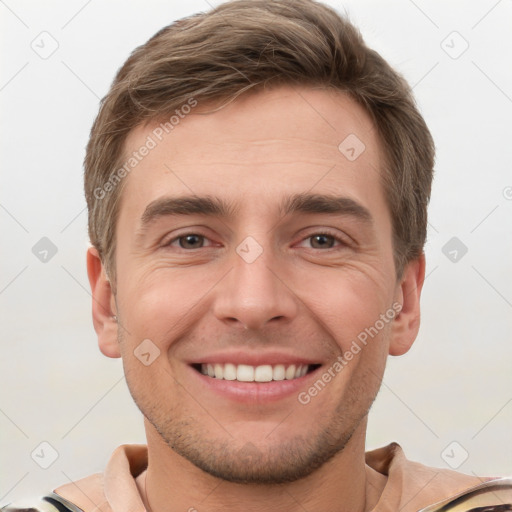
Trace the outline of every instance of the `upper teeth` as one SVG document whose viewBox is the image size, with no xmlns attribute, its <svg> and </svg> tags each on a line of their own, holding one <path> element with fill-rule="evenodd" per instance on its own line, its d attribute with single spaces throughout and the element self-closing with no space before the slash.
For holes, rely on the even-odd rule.
<svg viewBox="0 0 512 512">
<path fill-rule="evenodd" d="M 201 364 L 201 373 L 219 379 L 230 380 L 234 380 L 246 382 L 268 382 L 274 380 L 289 380 L 303 376 L 308 372 L 309 365 L 267 365 L 253 366 L 241 364 L 237 365 L 228 363 L 224 364 Z"/>
</svg>

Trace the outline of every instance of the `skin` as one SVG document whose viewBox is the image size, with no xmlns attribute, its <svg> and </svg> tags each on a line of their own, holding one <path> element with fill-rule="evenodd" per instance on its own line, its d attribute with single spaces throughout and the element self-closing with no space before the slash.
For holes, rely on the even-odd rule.
<svg viewBox="0 0 512 512">
<path fill-rule="evenodd" d="M 425 269 L 424 256 L 408 264 L 398 282 L 393 261 L 391 218 L 380 181 L 380 167 L 385 158 L 374 126 L 364 110 L 343 93 L 307 88 L 279 87 L 240 98 L 217 112 L 199 116 L 201 104 L 152 150 L 125 179 L 116 234 L 116 293 L 115 297 L 95 248 L 88 250 L 88 273 L 93 295 L 93 318 L 101 352 L 110 357 L 122 357 L 130 392 L 145 417 L 149 456 L 148 470 L 136 479 L 146 506 L 153 511 L 213 510 L 335 510 L 366 511 L 374 508 L 384 484 L 383 477 L 364 464 L 364 445 L 368 410 L 380 386 L 387 356 L 405 354 L 417 336 L 420 315 L 419 302 Z M 322 363 L 319 376 L 349 349 L 358 334 L 374 324 L 396 302 L 402 309 L 306 406 L 298 402 L 296 393 L 273 402 L 260 399 L 237 401 L 204 387 L 188 363 L 219 352 L 267 353 L 273 350 Z M 153 200 L 168 196 L 216 196 L 239 208 L 236 215 L 224 217 L 202 215 L 160 216 L 141 233 L 143 211 Z M 319 213 L 293 213 L 282 217 L 278 208 L 285 196 L 307 192 L 348 197 L 369 211 L 371 223 L 347 214 Z M 365 152 L 351 162 L 337 148 L 350 133 L 365 143 Z M 145 338 L 159 348 L 161 354 L 147 367 L 133 353 Z M 263 252 L 250 264 L 235 251 L 248 235 L 257 241 Z M 127 154 L 141 146 L 156 124 L 134 128 L 125 144 Z M 188 234 L 203 235 L 192 248 L 182 237 Z M 314 381 L 306 377 L 302 391 L 307 391 Z M 336 238 L 314 238 L 326 230 Z"/>
</svg>

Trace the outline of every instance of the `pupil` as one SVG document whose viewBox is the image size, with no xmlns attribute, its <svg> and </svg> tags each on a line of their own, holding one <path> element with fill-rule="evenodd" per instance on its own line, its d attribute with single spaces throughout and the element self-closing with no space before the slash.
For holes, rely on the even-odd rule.
<svg viewBox="0 0 512 512">
<path fill-rule="evenodd" d="M 313 245 L 314 247 L 316 242 L 317 243 L 319 247 L 324 247 L 327 245 L 332 248 L 332 237 L 329 235 L 315 235 L 313 238 Z"/>
<path fill-rule="evenodd" d="M 186 236 L 181 238 L 180 240 L 180 244 L 182 248 L 193 248 L 201 247 L 202 237 L 198 235 L 188 235 Z"/>
</svg>

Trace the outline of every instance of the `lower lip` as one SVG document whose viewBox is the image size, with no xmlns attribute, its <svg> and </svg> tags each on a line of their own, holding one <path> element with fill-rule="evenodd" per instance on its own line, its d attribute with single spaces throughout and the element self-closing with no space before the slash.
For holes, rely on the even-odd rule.
<svg viewBox="0 0 512 512">
<path fill-rule="evenodd" d="M 261 382 L 243 382 L 232 380 L 217 379 L 203 374 L 189 366 L 190 370 L 207 389 L 229 399 L 242 403 L 269 403 L 278 401 L 293 395 L 297 396 L 302 391 L 306 390 L 309 385 L 308 382 L 316 377 L 317 372 L 322 368 L 321 366 L 301 377 L 288 380 Z"/>
</svg>

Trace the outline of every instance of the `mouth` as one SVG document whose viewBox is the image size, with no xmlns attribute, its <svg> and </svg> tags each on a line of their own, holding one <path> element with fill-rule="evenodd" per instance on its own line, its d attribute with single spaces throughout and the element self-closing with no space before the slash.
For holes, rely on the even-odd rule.
<svg viewBox="0 0 512 512">
<path fill-rule="evenodd" d="M 319 368 L 321 364 L 264 364 L 255 366 L 244 364 L 222 363 L 197 363 L 190 366 L 203 375 L 213 379 L 229 381 L 248 382 L 265 383 L 274 381 L 295 380 L 305 376 Z"/>
<path fill-rule="evenodd" d="M 188 366 L 192 380 L 215 404 L 218 396 L 225 403 L 236 403 L 246 405 L 274 406 L 284 400 L 292 400 L 316 378 L 324 364 L 309 358 L 276 352 L 263 354 L 232 352 L 228 354 L 213 354 L 205 356 L 203 360 L 189 361 Z"/>
</svg>

